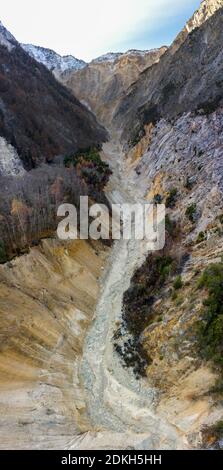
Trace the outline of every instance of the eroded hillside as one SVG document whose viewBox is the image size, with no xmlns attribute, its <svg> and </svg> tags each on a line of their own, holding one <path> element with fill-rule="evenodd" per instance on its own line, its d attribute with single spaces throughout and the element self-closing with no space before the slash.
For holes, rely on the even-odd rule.
<svg viewBox="0 0 223 470">
<path fill-rule="evenodd" d="M 78 374 L 79 366 L 86 330 L 92 320 L 98 293 L 98 284 L 108 252 L 99 244 L 91 245 L 84 241 L 76 241 L 64 244 L 55 240 L 44 240 L 40 247 L 33 248 L 30 253 L 0 267 L 0 314 L 1 318 L 0 385 L 0 449 L 31 448 L 64 448 L 72 438 L 90 428 L 85 411 L 86 406 Z"/>
</svg>

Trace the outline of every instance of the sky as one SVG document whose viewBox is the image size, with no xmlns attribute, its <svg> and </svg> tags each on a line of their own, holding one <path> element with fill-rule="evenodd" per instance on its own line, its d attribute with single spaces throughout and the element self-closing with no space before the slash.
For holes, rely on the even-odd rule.
<svg viewBox="0 0 223 470">
<path fill-rule="evenodd" d="M 1 0 L 0 18 L 3 24 L 16 38 L 20 43 L 30 43 L 44 47 L 50 48 L 63 55 L 71 54 L 80 59 L 89 61 L 107 52 L 123 52 L 129 49 L 149 49 L 170 44 L 192 14 L 199 6 L 201 0 L 61 0 Z"/>
</svg>

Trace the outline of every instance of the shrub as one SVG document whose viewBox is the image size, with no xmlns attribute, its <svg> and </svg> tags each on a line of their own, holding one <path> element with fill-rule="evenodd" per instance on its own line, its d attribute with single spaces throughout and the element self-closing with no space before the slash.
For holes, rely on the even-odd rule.
<svg viewBox="0 0 223 470">
<path fill-rule="evenodd" d="M 5 244 L 3 240 L 0 240 L 0 263 L 5 263 L 7 260 L 7 256 L 5 246 Z"/>
<path fill-rule="evenodd" d="M 161 204 L 162 202 L 162 196 L 159 194 L 155 194 L 154 197 L 154 203 L 157 204 Z"/>
<path fill-rule="evenodd" d="M 204 231 L 200 232 L 197 238 L 197 242 L 198 244 L 206 240 L 207 239 L 207 235 L 206 232 L 202 232 Z"/>
<path fill-rule="evenodd" d="M 181 289 L 183 285 L 181 276 L 179 275 L 178 275 L 175 280 L 173 286 L 175 290 L 177 290 Z"/>
<path fill-rule="evenodd" d="M 157 272 L 159 273 L 160 280 L 161 282 L 165 282 L 166 279 L 170 274 L 172 270 L 173 265 L 173 261 L 172 257 L 168 256 L 165 256 L 161 257 L 157 257 L 156 264 L 157 268 Z"/>
<path fill-rule="evenodd" d="M 193 223 L 195 220 L 196 212 L 197 208 L 196 203 L 193 203 L 187 207 L 186 212 L 187 213 L 185 213 L 189 220 Z"/>
<path fill-rule="evenodd" d="M 175 206 L 177 197 L 177 190 L 176 188 L 172 188 L 169 193 L 166 199 L 166 207 L 169 208 L 173 208 Z"/>
</svg>

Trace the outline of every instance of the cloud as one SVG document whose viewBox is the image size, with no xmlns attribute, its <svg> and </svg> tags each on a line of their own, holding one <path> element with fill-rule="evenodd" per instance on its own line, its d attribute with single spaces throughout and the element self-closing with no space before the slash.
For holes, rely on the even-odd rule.
<svg viewBox="0 0 223 470">
<path fill-rule="evenodd" d="M 94 0 L 65 0 L 61 1 L 55 0 L 21 0 L 17 3 L 13 0 L 1 0 L 1 17 L 2 21 L 20 42 L 29 42 L 54 49 L 62 54 L 72 53 L 78 57 L 89 60 L 108 51 L 124 50 L 129 45 L 133 48 L 135 43 L 144 44 L 146 48 L 154 47 L 154 43 L 161 46 L 163 41 L 159 37 L 162 26 L 168 29 L 168 23 L 172 29 L 174 24 L 179 17 L 179 30 L 184 22 L 199 5 L 199 0 Z M 171 38 L 171 32 L 166 31 Z"/>
</svg>

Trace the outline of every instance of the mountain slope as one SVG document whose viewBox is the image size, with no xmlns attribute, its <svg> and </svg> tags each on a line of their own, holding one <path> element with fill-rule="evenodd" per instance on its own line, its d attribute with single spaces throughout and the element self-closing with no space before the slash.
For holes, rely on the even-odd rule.
<svg viewBox="0 0 223 470">
<path fill-rule="evenodd" d="M 69 71 L 62 74 L 59 78 L 80 100 L 89 106 L 91 110 L 95 113 L 100 122 L 105 123 L 109 127 L 111 127 L 112 118 L 119 104 L 121 99 L 125 94 L 128 87 L 138 79 L 140 72 L 157 62 L 166 50 L 166 47 L 160 47 L 162 48 L 149 51 L 143 51 L 131 50 L 125 53 L 112 53 L 106 54 L 94 60 L 83 69 L 76 71 Z"/>
<path fill-rule="evenodd" d="M 43 161 L 51 161 L 55 155 L 75 152 L 79 149 L 97 145 L 106 139 L 106 131 L 97 122 L 95 118 L 62 84 L 58 83 L 52 74 L 43 66 L 30 57 L 1 23 L 0 28 L 0 135 L 15 147 L 25 166 L 28 169 Z"/>
<path fill-rule="evenodd" d="M 143 130 L 144 125 L 158 120 L 162 117 L 174 117 L 181 113 L 198 109 L 203 107 L 211 109 L 217 106 L 223 95 L 223 84 L 222 79 L 223 67 L 222 63 L 223 53 L 222 47 L 223 35 L 222 27 L 223 9 L 221 8 L 199 28 L 197 28 L 188 35 L 185 41 L 177 51 L 173 54 L 168 50 L 161 59 L 159 63 L 142 73 L 138 81 L 129 88 L 127 96 L 123 99 L 115 117 L 117 127 L 124 123 L 123 140 L 135 141 Z"/>
</svg>

